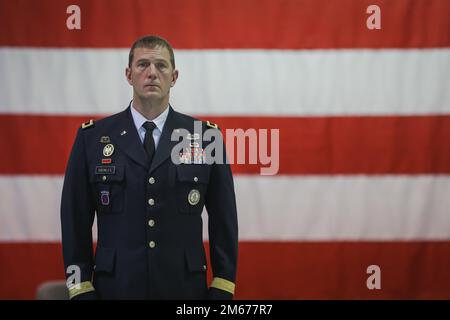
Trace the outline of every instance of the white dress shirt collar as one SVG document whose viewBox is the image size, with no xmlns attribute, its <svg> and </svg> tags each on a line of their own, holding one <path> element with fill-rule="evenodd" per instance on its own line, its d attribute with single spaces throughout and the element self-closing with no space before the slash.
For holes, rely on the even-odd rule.
<svg viewBox="0 0 450 320">
<path fill-rule="evenodd" d="M 133 107 L 133 103 L 131 103 L 131 112 L 134 123 L 137 130 L 142 143 L 145 136 L 146 130 L 141 126 L 147 121 L 151 121 L 155 123 L 156 127 L 153 131 L 153 136 L 155 143 L 156 148 L 158 144 L 169 112 L 169 105 L 159 116 L 152 120 L 149 120 L 145 117 Z"/>
<path fill-rule="evenodd" d="M 166 108 L 159 116 L 152 120 L 150 120 L 146 118 L 139 112 L 134 108 L 133 103 L 131 105 L 131 111 L 133 119 L 135 125 L 137 130 L 139 130 L 146 121 L 150 121 L 154 122 L 159 131 L 162 132 L 164 125 L 168 115 L 169 110 L 169 106 L 166 107 Z"/>
</svg>

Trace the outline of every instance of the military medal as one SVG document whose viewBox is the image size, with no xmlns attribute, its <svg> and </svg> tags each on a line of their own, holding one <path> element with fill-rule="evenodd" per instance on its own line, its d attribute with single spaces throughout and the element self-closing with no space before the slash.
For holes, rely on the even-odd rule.
<svg viewBox="0 0 450 320">
<path fill-rule="evenodd" d="M 190 140 L 189 147 L 183 149 L 183 150 L 179 155 L 179 159 L 180 163 L 185 164 L 202 164 L 206 163 L 206 154 L 200 143 L 195 141 L 200 139 L 200 133 L 193 133 L 195 134 L 188 133 L 186 137 L 187 140 Z"/>
<path fill-rule="evenodd" d="M 199 190 L 195 189 L 193 189 L 189 192 L 188 196 L 188 200 L 189 204 L 193 206 L 199 203 L 200 199 L 200 194 Z"/>
<path fill-rule="evenodd" d="M 114 146 L 111 144 L 107 144 L 103 149 L 103 154 L 105 157 L 109 157 L 113 154 L 114 150 Z"/>
<path fill-rule="evenodd" d="M 206 154 L 203 148 L 201 148 L 198 146 L 193 146 L 189 148 L 185 148 L 179 155 L 179 159 L 180 163 L 185 164 L 202 164 L 206 163 Z"/>
<path fill-rule="evenodd" d="M 179 155 L 179 160 L 180 164 L 190 164 L 190 153 L 188 152 L 180 152 Z"/>
</svg>

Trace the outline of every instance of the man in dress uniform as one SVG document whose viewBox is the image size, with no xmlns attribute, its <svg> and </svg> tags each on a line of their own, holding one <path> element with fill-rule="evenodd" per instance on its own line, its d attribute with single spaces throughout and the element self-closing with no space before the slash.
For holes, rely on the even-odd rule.
<svg viewBox="0 0 450 320">
<path fill-rule="evenodd" d="M 131 47 L 126 77 L 133 90 L 133 100 L 124 111 L 101 120 L 84 122 L 78 131 L 67 166 L 62 194 L 61 213 L 63 254 L 70 299 L 231 299 L 234 293 L 237 262 L 238 232 L 236 206 L 232 173 L 226 161 L 206 162 L 200 142 L 209 143 L 194 131 L 194 118 L 177 112 L 169 105 L 170 88 L 175 85 L 178 75 L 175 65 L 173 50 L 168 41 L 156 36 L 147 36 L 137 40 Z M 202 212 L 205 206 L 208 213 L 209 246 L 213 279 L 208 287 L 207 280 L 207 266 L 202 236 Z M 181 130 L 188 133 L 191 149 L 180 153 L 180 163 L 175 163 L 170 153 L 179 141 L 172 141 L 171 135 Z M 92 229 L 95 213 L 97 217 L 98 239 L 95 251 L 93 250 Z M 219 130 L 216 124 L 201 122 L 202 130 Z"/>
</svg>

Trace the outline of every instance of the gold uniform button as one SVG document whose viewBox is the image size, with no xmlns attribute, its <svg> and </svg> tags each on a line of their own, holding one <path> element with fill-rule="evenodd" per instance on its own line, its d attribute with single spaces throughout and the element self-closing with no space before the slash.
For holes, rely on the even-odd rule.
<svg viewBox="0 0 450 320">
<path fill-rule="evenodd" d="M 149 243 L 149 247 L 151 248 L 155 248 L 156 244 L 154 241 L 150 241 Z"/>
<path fill-rule="evenodd" d="M 155 181 L 154 177 L 150 177 L 149 179 L 149 183 L 152 184 L 156 183 L 155 182 Z"/>
<path fill-rule="evenodd" d="M 194 177 L 194 182 L 198 182 L 198 177 Z"/>
<path fill-rule="evenodd" d="M 107 180 L 107 177 L 106 176 L 102 176 L 102 180 L 105 181 Z"/>
<path fill-rule="evenodd" d="M 203 265 L 203 270 L 206 271 L 207 269 L 206 265 Z"/>
<path fill-rule="evenodd" d="M 156 222 L 152 219 L 150 219 L 148 223 L 150 227 L 154 227 L 155 223 Z"/>
<path fill-rule="evenodd" d="M 154 199 L 150 198 L 148 201 L 149 205 L 152 206 L 156 203 L 155 202 Z"/>
</svg>

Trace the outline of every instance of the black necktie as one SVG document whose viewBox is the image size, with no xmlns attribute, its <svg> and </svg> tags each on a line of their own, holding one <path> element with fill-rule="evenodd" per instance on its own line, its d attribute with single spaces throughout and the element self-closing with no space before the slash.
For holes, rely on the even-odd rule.
<svg viewBox="0 0 450 320">
<path fill-rule="evenodd" d="M 152 133 L 153 133 L 153 131 L 156 127 L 155 123 L 151 122 L 152 121 L 148 121 L 143 124 L 143 126 L 146 130 L 146 132 L 144 140 L 144 148 L 149 156 L 150 162 L 151 164 L 153 156 L 155 152 L 155 145 Z"/>
</svg>

